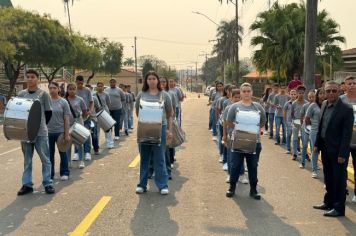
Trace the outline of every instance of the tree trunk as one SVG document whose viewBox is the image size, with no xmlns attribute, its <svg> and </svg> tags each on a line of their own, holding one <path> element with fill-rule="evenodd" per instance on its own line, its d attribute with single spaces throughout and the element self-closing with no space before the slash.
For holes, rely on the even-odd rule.
<svg viewBox="0 0 356 236">
<path fill-rule="evenodd" d="M 93 79 L 95 75 L 95 71 L 93 70 L 91 75 L 88 77 L 87 82 L 86 84 L 89 85 L 91 80 Z"/>
<path fill-rule="evenodd" d="M 308 91 L 315 88 L 315 75 L 316 53 L 316 45 L 317 17 L 317 13 L 318 1 L 312 0 L 307 0 L 306 18 L 305 31 L 305 43 L 304 62 L 304 66 L 303 81 Z"/>
<path fill-rule="evenodd" d="M 19 61 L 15 69 L 14 64 L 7 62 L 6 61 L 4 65 L 5 67 L 5 73 L 9 80 L 10 88 L 7 95 L 7 100 L 9 100 L 12 96 L 14 92 L 16 83 L 20 73 L 20 71 L 23 66 L 22 64 L 22 67 Z"/>
</svg>

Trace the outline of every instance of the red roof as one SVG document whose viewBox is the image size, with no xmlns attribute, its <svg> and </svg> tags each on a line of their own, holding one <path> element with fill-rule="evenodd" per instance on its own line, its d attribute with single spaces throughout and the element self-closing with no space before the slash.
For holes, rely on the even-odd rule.
<svg viewBox="0 0 356 236">
<path fill-rule="evenodd" d="M 272 71 L 267 71 L 267 73 L 265 72 L 253 71 L 248 74 L 242 77 L 245 78 L 249 79 L 258 78 L 268 78 L 272 77 L 273 73 Z"/>
</svg>

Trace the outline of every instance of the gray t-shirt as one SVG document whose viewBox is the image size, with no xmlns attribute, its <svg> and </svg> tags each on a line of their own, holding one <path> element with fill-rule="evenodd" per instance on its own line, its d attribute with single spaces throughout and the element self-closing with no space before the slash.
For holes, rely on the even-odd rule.
<svg viewBox="0 0 356 236">
<path fill-rule="evenodd" d="M 125 94 L 121 88 L 114 87 L 116 88 L 108 88 L 104 91 L 109 95 L 111 102 L 111 103 L 109 107 L 110 110 L 117 110 L 122 109 L 122 102 L 124 102 L 126 98 L 125 95 Z"/>
<path fill-rule="evenodd" d="M 219 99 L 217 102 L 217 103 L 216 107 L 221 110 L 222 113 L 223 109 L 223 105 L 224 103 L 228 98 L 226 96 L 224 96 L 220 98 Z"/>
<path fill-rule="evenodd" d="M 216 109 L 218 104 L 218 100 L 223 96 L 221 93 L 217 92 L 214 94 L 213 93 L 212 100 L 212 107 Z"/>
<path fill-rule="evenodd" d="M 102 108 L 102 106 L 101 106 L 97 97 L 98 96 L 93 96 L 94 108 L 94 113 L 92 113 L 90 114 L 90 118 L 96 122 L 97 122 L 97 112 L 99 112 Z"/>
<path fill-rule="evenodd" d="M 158 95 L 152 95 L 148 93 L 150 92 L 140 92 L 137 97 L 136 99 L 135 108 L 138 109 L 139 109 L 141 99 L 145 101 L 148 101 L 157 102 L 161 100 L 161 93 L 162 95 L 162 100 L 164 101 L 163 112 L 162 123 L 163 125 L 167 125 L 166 112 L 172 112 L 173 108 L 172 106 L 172 102 L 170 96 L 167 92 L 163 91 L 162 91 L 157 94 Z"/>
<path fill-rule="evenodd" d="M 178 104 L 177 102 L 177 107 L 179 107 L 180 109 L 181 105 L 181 101 L 179 101 L 183 98 L 183 94 L 180 88 L 176 87 L 175 88 L 171 88 L 168 90 L 172 91 L 171 90 L 176 94 L 177 100 Z"/>
<path fill-rule="evenodd" d="M 78 96 L 82 98 L 88 110 L 90 107 L 90 103 L 93 102 L 93 98 L 92 93 L 89 88 L 84 87 L 81 89 L 77 89 L 77 96 Z"/>
<path fill-rule="evenodd" d="M 235 122 L 237 110 L 246 111 L 260 111 L 260 125 L 261 127 L 265 125 L 266 121 L 266 117 L 264 108 L 258 103 L 254 102 L 250 106 L 246 106 L 241 102 L 239 102 L 232 105 L 231 106 L 228 113 L 226 121 Z M 260 133 L 259 131 L 257 142 L 260 142 Z"/>
<path fill-rule="evenodd" d="M 283 110 L 285 113 L 286 111 L 286 122 L 287 124 L 291 124 L 292 122 L 291 109 L 293 101 L 291 100 L 290 100 L 284 105 Z"/>
<path fill-rule="evenodd" d="M 134 93 L 130 91 L 129 93 L 131 97 L 129 106 L 132 111 L 134 106 L 135 100 L 135 94 Z"/>
<path fill-rule="evenodd" d="M 71 114 L 68 102 L 64 99 L 62 98 L 57 99 L 59 100 L 51 100 L 52 102 L 52 108 L 53 108 L 52 112 L 52 116 L 48 124 L 47 123 L 48 132 L 51 133 L 64 133 L 64 117 L 67 115 L 70 119 L 71 115 Z"/>
<path fill-rule="evenodd" d="M 110 98 L 108 94 L 104 92 L 100 93 L 96 93 L 94 97 L 98 97 L 100 98 L 100 102 L 99 103 L 101 102 L 102 107 L 105 111 L 109 112 L 109 108 L 110 102 L 111 104 Z"/>
<path fill-rule="evenodd" d="M 83 125 L 84 124 L 82 114 L 85 111 L 87 111 L 87 109 L 86 105 L 81 97 L 77 96 L 73 99 L 68 98 L 68 100 L 73 110 L 76 117 L 71 116 L 70 121 L 71 126 L 74 122 L 77 122 Z"/>
<path fill-rule="evenodd" d="M 292 120 L 301 119 L 301 111 L 304 104 L 308 102 L 305 100 L 304 99 L 303 103 L 301 103 L 297 100 L 293 102 L 291 108 L 291 114 Z"/>
<path fill-rule="evenodd" d="M 269 96 L 267 100 L 267 103 L 272 104 L 274 104 L 274 100 L 277 94 L 273 92 L 269 95 Z M 272 113 L 274 114 L 276 109 L 274 107 L 270 106 L 269 109 L 270 110 L 267 112 Z"/>
<path fill-rule="evenodd" d="M 179 100 L 176 93 L 172 90 L 169 90 L 167 91 L 171 98 L 173 108 L 175 108 L 179 106 Z"/>
<path fill-rule="evenodd" d="M 19 92 L 18 97 L 21 97 L 31 99 L 37 99 L 40 101 L 42 110 L 40 127 L 38 132 L 38 136 L 48 136 L 48 131 L 46 123 L 45 115 L 45 111 L 52 111 L 52 104 L 51 99 L 48 93 L 43 90 L 39 88 L 33 93 L 30 93 L 27 89 Z"/>
<path fill-rule="evenodd" d="M 274 105 L 277 105 L 278 107 L 276 109 L 275 115 L 278 117 L 283 117 L 283 108 L 285 104 L 286 104 L 289 99 L 289 96 L 288 95 L 284 95 L 278 94 L 277 96 L 276 94 L 274 101 Z"/>
<path fill-rule="evenodd" d="M 320 121 L 320 112 L 321 110 L 318 104 L 316 103 L 312 103 L 308 108 L 306 113 L 306 117 L 309 117 L 311 120 L 311 130 L 316 131 L 318 131 L 318 129 Z"/>
<path fill-rule="evenodd" d="M 350 106 L 355 105 L 356 105 L 356 99 L 354 100 L 350 100 L 347 96 L 346 94 L 342 95 L 341 94 L 340 98 L 343 102 L 352 105 Z"/>
<path fill-rule="evenodd" d="M 223 103 L 222 109 L 223 109 L 224 112 L 228 106 L 232 104 L 232 101 L 230 99 L 226 99 Z"/>
</svg>

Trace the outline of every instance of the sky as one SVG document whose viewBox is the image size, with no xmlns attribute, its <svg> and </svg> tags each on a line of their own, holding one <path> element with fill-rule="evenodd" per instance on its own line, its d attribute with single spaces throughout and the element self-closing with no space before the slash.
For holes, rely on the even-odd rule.
<svg viewBox="0 0 356 236">
<path fill-rule="evenodd" d="M 218 0 L 95 0 L 75 0 L 73 6 L 70 7 L 72 26 L 74 30 L 86 35 L 92 35 L 98 37 L 106 37 L 111 40 L 121 42 L 124 47 L 124 58 L 134 57 L 134 37 L 137 36 L 137 50 L 138 56 L 145 55 L 153 55 L 165 61 L 172 67 L 178 69 L 184 69 L 195 66 L 196 61 L 199 68 L 205 60 L 205 54 L 210 54 L 214 43 L 208 41 L 215 39 L 217 26 L 203 16 L 191 13 L 196 10 L 208 16 L 213 21 L 218 23 L 222 20 L 229 20 L 234 18 L 235 12 L 234 4 L 220 4 Z M 340 25 L 340 32 L 346 39 L 346 44 L 340 45 L 342 49 L 352 48 L 356 47 L 356 34 L 353 17 L 356 7 L 356 0 L 322 0 L 319 4 L 319 10 L 326 9 L 330 14 Z M 254 48 L 250 46 L 250 39 L 256 32 L 249 32 L 248 28 L 256 18 L 258 13 L 268 9 L 268 0 L 247 0 L 243 5 L 240 0 L 240 23 L 245 29 L 242 45 L 240 51 L 240 58 L 251 57 Z M 14 6 L 40 13 L 46 13 L 57 19 L 64 25 L 68 25 L 68 19 L 62 0 L 12 0 Z M 282 4 L 296 2 L 301 0 L 278 0 Z M 271 0 L 272 4 L 277 0 Z"/>
</svg>

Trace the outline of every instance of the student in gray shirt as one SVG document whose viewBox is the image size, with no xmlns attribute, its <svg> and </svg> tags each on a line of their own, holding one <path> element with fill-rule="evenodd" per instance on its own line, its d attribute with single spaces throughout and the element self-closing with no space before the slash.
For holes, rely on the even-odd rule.
<svg viewBox="0 0 356 236">
<path fill-rule="evenodd" d="M 312 178 L 317 178 L 318 176 L 317 171 L 318 173 L 318 154 L 313 151 L 314 149 L 315 144 L 317 136 L 320 120 L 321 105 L 325 99 L 325 91 L 321 88 L 317 90 L 315 98 L 315 102 L 312 103 L 308 108 L 306 113 L 305 120 L 306 127 L 310 126 L 310 128 L 309 139 L 312 152 L 311 151 L 312 157 L 311 155 L 312 171 Z"/>
<path fill-rule="evenodd" d="M 121 127 L 120 128 L 120 124 L 122 109 L 122 102 L 124 102 L 126 98 L 124 93 L 122 89 L 116 87 L 116 80 L 111 78 L 110 83 L 110 88 L 108 88 L 104 91 L 109 95 L 111 102 L 109 107 L 110 113 L 112 117 L 116 122 L 114 129 L 115 136 L 115 140 L 119 140 Z"/>
<path fill-rule="evenodd" d="M 98 81 L 96 90 L 97 92 L 95 95 L 97 98 L 102 108 L 103 109 L 110 114 L 109 107 L 111 104 L 110 96 L 105 92 L 104 91 L 104 84 L 101 82 L 99 82 Z M 105 132 L 105 134 L 106 144 L 107 148 L 111 149 L 114 148 L 114 143 L 112 135 L 112 131 L 111 130 L 107 132 Z"/>
<path fill-rule="evenodd" d="M 91 114 L 95 113 L 94 107 L 94 103 L 92 93 L 90 89 L 86 87 L 84 87 L 84 80 L 83 76 L 78 75 L 76 78 L 77 92 L 77 96 L 81 97 L 84 101 L 87 108 L 87 114 L 85 114 L 86 119 L 84 121 L 84 126 L 89 130 L 93 129 L 92 128 L 91 119 Z M 90 161 L 91 159 L 91 141 L 89 138 L 84 144 L 85 161 Z"/>
<path fill-rule="evenodd" d="M 292 128 L 293 128 L 292 123 L 291 110 L 292 104 L 297 98 L 297 94 L 296 90 L 292 89 L 289 93 L 289 94 L 291 98 L 284 106 L 283 108 L 284 116 L 284 121 L 286 125 L 286 146 L 287 150 L 286 154 L 291 154 L 291 146 Z"/>
<path fill-rule="evenodd" d="M 276 96 L 279 92 L 280 85 L 277 83 L 275 83 L 272 88 L 272 93 L 270 93 L 268 99 L 267 98 L 267 103 L 269 106 L 269 117 L 266 119 L 268 119 L 269 127 L 269 138 L 272 139 L 273 139 L 274 133 L 274 121 L 275 113 L 276 109 L 274 104 L 274 100 Z"/>
<path fill-rule="evenodd" d="M 282 125 L 282 144 L 285 144 L 286 142 L 286 126 L 283 117 L 283 108 L 289 99 L 289 97 L 286 93 L 287 86 L 281 86 L 280 92 L 279 94 L 275 96 L 273 105 L 275 106 L 275 113 L 276 133 L 276 145 L 280 145 L 281 140 L 280 137 L 280 129 Z"/>
<path fill-rule="evenodd" d="M 291 107 L 291 116 L 293 124 L 293 129 L 292 134 L 293 132 L 293 148 L 292 152 L 293 156 L 293 160 L 297 159 L 299 143 L 299 134 L 301 130 L 301 115 L 300 113 L 303 105 L 308 102 L 304 99 L 304 96 L 306 88 L 304 86 L 300 86 L 297 88 L 298 100 L 294 101 Z"/>
<path fill-rule="evenodd" d="M 305 118 L 306 113 L 311 103 L 315 102 L 315 92 L 316 91 L 312 90 L 308 93 L 308 102 L 307 102 L 303 105 L 300 113 L 301 115 L 301 121 L 302 125 L 301 126 L 302 146 L 302 150 L 301 159 L 300 168 L 304 168 L 305 166 L 305 160 L 306 158 L 309 162 L 310 160 L 310 159 L 307 153 L 307 149 L 309 142 L 309 132 L 306 131 Z"/>
<path fill-rule="evenodd" d="M 70 124 L 73 125 L 75 121 L 76 122 L 82 125 L 84 124 L 83 117 L 87 115 L 87 108 L 84 101 L 81 97 L 77 96 L 76 93 L 77 89 L 75 84 L 68 84 L 67 87 L 67 91 L 66 98 L 69 104 L 71 111 L 72 117 L 71 115 Z M 71 159 L 71 149 L 67 151 L 67 153 L 69 161 L 71 160 L 76 161 L 80 161 L 78 167 L 80 168 L 84 168 L 85 164 L 83 160 L 83 145 L 75 145 L 75 153 L 73 157 L 73 159 Z M 88 138 L 88 139 L 90 143 L 90 138 Z"/>
<path fill-rule="evenodd" d="M 172 102 L 169 94 L 161 89 L 159 77 L 156 72 L 148 72 L 144 79 L 142 91 L 138 94 L 135 105 L 136 111 L 136 115 L 140 116 L 140 105 L 141 99 L 148 102 L 150 101 L 154 102 L 163 101 L 162 127 L 161 130 L 161 141 L 159 145 L 153 145 L 149 143 L 139 142 L 140 160 L 140 180 L 135 192 L 138 194 L 144 194 L 147 190 L 147 186 L 150 160 L 153 160 L 153 163 L 155 175 L 154 177 L 156 185 L 162 195 L 166 195 L 169 193 L 168 186 L 168 177 L 165 160 L 166 140 L 172 138 Z"/>
<path fill-rule="evenodd" d="M 51 177 L 53 180 L 55 173 L 55 147 L 57 142 L 60 135 L 64 135 L 64 139 L 68 142 L 70 141 L 69 128 L 70 126 L 69 121 L 71 114 L 68 102 L 64 99 L 59 96 L 60 89 L 59 88 L 59 84 L 55 82 L 51 82 L 48 86 L 51 98 L 53 110 L 52 112 L 52 116 L 47 126 L 48 128 L 49 148 L 51 164 Z M 60 157 L 60 177 L 62 181 L 68 180 L 70 172 L 68 166 L 68 157 L 66 152 L 59 151 Z"/>
<path fill-rule="evenodd" d="M 236 187 L 236 183 L 238 182 L 240 170 L 245 158 L 247 163 L 250 186 L 250 196 L 256 200 L 260 200 L 261 198 L 257 191 L 257 184 L 258 180 L 257 175 L 257 168 L 259 160 L 260 153 L 262 149 L 260 138 L 260 134 L 258 134 L 257 141 L 256 150 L 254 154 L 246 153 L 239 151 L 235 151 L 231 153 L 231 166 L 230 181 L 230 185 L 229 189 L 226 194 L 227 197 L 233 197 L 235 193 Z M 233 128 L 236 117 L 237 110 L 248 111 L 255 111 L 259 112 L 260 116 L 260 128 L 264 127 L 266 121 L 265 112 L 262 106 L 258 103 L 252 101 L 252 97 L 253 93 L 251 84 L 247 83 L 243 83 L 240 88 L 241 96 L 241 101 L 237 103 L 232 105 L 229 110 L 226 122 L 228 128 Z"/>
<path fill-rule="evenodd" d="M 28 194 L 33 192 L 32 171 L 32 161 L 35 148 L 41 160 L 42 166 L 42 175 L 43 179 L 42 183 L 45 188 L 45 192 L 48 194 L 56 193 L 51 179 L 51 164 L 49 156 L 48 133 L 46 125 L 51 118 L 52 114 L 52 107 L 51 100 L 48 93 L 38 87 L 38 81 L 39 75 L 37 71 L 33 70 L 26 71 L 27 86 L 28 88 L 19 92 L 18 97 L 26 98 L 31 99 L 37 99 L 40 101 L 42 109 L 40 128 L 39 129 L 38 135 L 34 142 L 31 143 L 27 142 L 21 142 L 22 151 L 24 156 L 24 170 L 22 180 L 22 188 L 17 192 L 18 196 Z"/>
<path fill-rule="evenodd" d="M 136 98 L 135 93 L 131 91 L 131 85 L 128 85 L 128 93 L 129 93 L 131 97 L 130 101 L 131 101 L 129 105 L 129 110 L 130 108 L 129 115 L 129 130 L 133 131 L 133 119 L 134 103 Z"/>
</svg>

